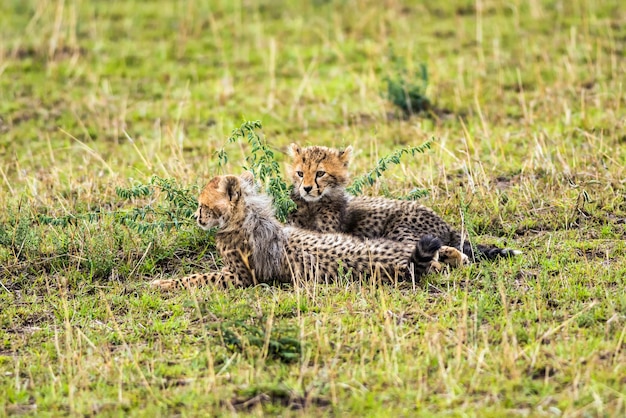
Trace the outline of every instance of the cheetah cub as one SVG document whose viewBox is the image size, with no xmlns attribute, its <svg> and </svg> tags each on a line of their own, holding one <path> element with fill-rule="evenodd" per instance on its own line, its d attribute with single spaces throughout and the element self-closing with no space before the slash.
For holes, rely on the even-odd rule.
<svg viewBox="0 0 626 418">
<path fill-rule="evenodd" d="M 416 243 L 422 236 L 431 235 L 439 238 L 444 246 L 439 253 L 439 261 L 456 266 L 467 263 L 471 259 L 506 257 L 520 254 L 519 251 L 499 248 L 494 246 L 475 245 L 476 254 L 469 242 L 463 241 L 460 233 L 454 229 L 432 210 L 414 201 L 404 201 L 378 197 L 350 196 L 345 188 L 349 180 L 348 169 L 352 147 L 340 150 L 319 146 L 301 147 L 292 143 L 291 148 L 292 163 L 288 170 L 293 182 L 292 197 L 297 206 L 297 211 L 291 214 L 288 223 L 299 227 L 322 232 L 343 232 L 361 238 L 382 238 L 404 243 Z M 461 258 L 455 249 L 462 251 Z"/>
<path fill-rule="evenodd" d="M 196 274 L 182 279 L 153 280 L 151 286 L 163 289 L 173 289 L 182 286 L 198 286 L 210 283 L 223 286 L 249 286 L 257 283 L 290 282 L 296 279 L 334 280 L 343 272 L 351 271 L 354 277 L 375 275 L 383 281 L 392 282 L 423 275 L 431 269 L 441 268 L 436 259 L 442 241 L 432 236 L 424 236 L 411 243 L 405 243 L 374 239 L 365 241 L 342 233 L 325 234 L 280 224 L 275 218 L 270 197 L 257 192 L 250 174 L 246 173 L 240 177 L 230 175 L 214 177 L 203 189 L 199 198 L 199 206 L 195 214 L 199 226 L 206 230 L 217 228 L 215 238 L 217 248 L 223 263 L 221 271 Z"/>
</svg>

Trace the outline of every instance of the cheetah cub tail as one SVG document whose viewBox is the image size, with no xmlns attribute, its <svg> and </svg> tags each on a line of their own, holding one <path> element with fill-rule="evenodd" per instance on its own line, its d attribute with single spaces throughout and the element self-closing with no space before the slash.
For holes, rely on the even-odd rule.
<svg viewBox="0 0 626 418">
<path fill-rule="evenodd" d="M 431 268 L 437 269 L 439 263 L 437 261 L 439 249 L 442 247 L 442 243 L 440 239 L 431 235 L 425 235 L 420 238 L 410 258 L 410 262 L 413 263 L 413 267 L 415 276 L 418 277 L 427 273 L 431 270 Z"/>
<path fill-rule="evenodd" d="M 471 258 L 475 255 L 480 259 L 494 260 L 498 258 L 507 258 L 516 256 L 522 254 L 522 251 L 512 249 L 508 248 L 501 248 L 494 246 L 480 245 L 476 245 L 476 252 L 473 251 L 471 246 L 469 242 L 465 242 L 464 245 L 463 252 Z"/>
</svg>

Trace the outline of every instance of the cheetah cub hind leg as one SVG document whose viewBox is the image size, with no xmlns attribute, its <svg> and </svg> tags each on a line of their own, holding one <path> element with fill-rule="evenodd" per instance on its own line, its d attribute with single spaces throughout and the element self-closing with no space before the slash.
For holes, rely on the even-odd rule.
<svg viewBox="0 0 626 418">
<path fill-rule="evenodd" d="M 439 249 L 438 256 L 438 261 L 441 263 L 446 264 L 452 267 L 460 267 L 466 265 L 470 263 L 469 257 L 462 252 L 456 248 L 448 246 L 443 246 Z"/>
</svg>

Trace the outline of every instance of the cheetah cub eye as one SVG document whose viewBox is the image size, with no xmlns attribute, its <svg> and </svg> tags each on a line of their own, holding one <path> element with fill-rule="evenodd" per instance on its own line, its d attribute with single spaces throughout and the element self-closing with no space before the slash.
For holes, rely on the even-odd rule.
<svg viewBox="0 0 626 418">
<path fill-rule="evenodd" d="M 298 171 L 295 173 L 299 176 L 298 177 L 302 178 L 303 177 L 303 173 L 302 171 Z"/>
<path fill-rule="evenodd" d="M 316 177 L 318 178 L 322 177 L 327 173 L 324 171 L 317 171 L 316 173 Z"/>
</svg>

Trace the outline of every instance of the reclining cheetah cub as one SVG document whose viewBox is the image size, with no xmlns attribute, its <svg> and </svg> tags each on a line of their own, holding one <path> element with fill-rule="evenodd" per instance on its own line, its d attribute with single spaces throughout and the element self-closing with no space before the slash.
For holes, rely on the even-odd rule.
<svg viewBox="0 0 626 418">
<path fill-rule="evenodd" d="M 491 259 L 511 256 L 521 253 L 515 250 L 498 248 L 494 246 L 476 245 L 476 255 L 468 241 L 463 241 L 460 233 L 454 229 L 432 210 L 414 201 L 405 201 L 366 196 L 352 197 L 346 192 L 345 187 L 349 180 L 347 169 L 352 149 L 339 150 L 320 146 L 300 147 L 295 144 L 291 144 L 292 164 L 289 171 L 293 182 L 292 198 L 297 206 L 297 211 L 291 214 L 288 223 L 303 228 L 324 232 L 343 232 L 362 238 L 383 238 L 404 243 L 414 243 L 425 235 L 432 235 L 439 238 L 444 246 L 439 252 L 439 261 L 454 265 L 465 264 L 470 259 L 482 258 Z M 467 256 L 459 260 L 452 249 L 460 250 Z"/>
<path fill-rule="evenodd" d="M 395 281 L 423 275 L 431 268 L 441 268 L 435 257 L 442 244 L 437 237 L 425 236 L 413 243 L 403 243 L 384 240 L 363 240 L 340 233 L 325 234 L 280 224 L 274 216 L 270 197 L 256 192 L 251 176 L 247 173 L 240 177 L 232 176 L 219 176 L 212 179 L 204 188 L 199 198 L 199 207 L 195 214 L 199 226 L 205 230 L 216 228 L 216 245 L 223 262 L 223 269 L 219 271 L 197 274 L 178 280 L 154 280 L 150 285 L 164 289 L 171 289 L 181 286 L 197 286 L 209 283 L 225 286 L 249 286 L 257 283 L 288 282 L 301 278 L 326 279 L 336 279 L 341 271 L 352 271 L 353 277 L 376 274 L 382 281 Z"/>
</svg>

